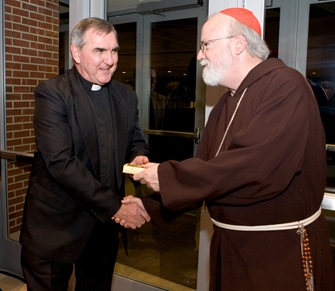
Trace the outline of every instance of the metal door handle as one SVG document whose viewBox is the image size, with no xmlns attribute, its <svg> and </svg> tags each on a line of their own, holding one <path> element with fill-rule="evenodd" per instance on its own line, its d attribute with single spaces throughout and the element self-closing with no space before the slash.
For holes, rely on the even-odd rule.
<svg viewBox="0 0 335 291">
<path fill-rule="evenodd" d="M 335 152 L 335 145 L 333 144 L 326 144 L 326 151 L 328 151 Z"/>
<path fill-rule="evenodd" d="M 157 130 L 147 129 L 143 131 L 146 134 L 152 135 L 167 136 L 172 137 L 189 138 L 194 139 L 195 143 L 198 144 L 200 140 L 200 132 L 199 128 L 196 128 L 194 132 L 189 132 L 173 131 L 161 130 Z"/>
<path fill-rule="evenodd" d="M 33 159 L 34 154 L 32 153 L 25 152 L 21 152 L 6 150 L 2 149 L 4 150 L 0 150 L 0 155 L 1 159 L 5 159 L 13 161 L 28 163 L 31 163 Z"/>
</svg>

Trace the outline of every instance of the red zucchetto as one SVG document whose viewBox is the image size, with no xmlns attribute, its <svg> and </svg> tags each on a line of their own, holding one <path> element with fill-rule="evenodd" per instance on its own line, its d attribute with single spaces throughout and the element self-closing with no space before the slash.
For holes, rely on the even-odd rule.
<svg viewBox="0 0 335 291">
<path fill-rule="evenodd" d="M 228 8 L 221 11 L 220 12 L 220 13 L 225 14 L 234 18 L 255 31 L 261 36 L 261 28 L 260 24 L 258 20 L 254 15 L 253 12 L 244 8 Z"/>
</svg>

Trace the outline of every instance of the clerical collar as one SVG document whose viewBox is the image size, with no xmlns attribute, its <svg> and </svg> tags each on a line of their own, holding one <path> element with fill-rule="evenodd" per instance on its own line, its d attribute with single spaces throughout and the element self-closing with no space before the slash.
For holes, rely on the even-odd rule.
<svg viewBox="0 0 335 291">
<path fill-rule="evenodd" d="M 101 90 L 102 86 L 96 84 L 92 84 L 91 91 L 97 91 Z"/>
</svg>

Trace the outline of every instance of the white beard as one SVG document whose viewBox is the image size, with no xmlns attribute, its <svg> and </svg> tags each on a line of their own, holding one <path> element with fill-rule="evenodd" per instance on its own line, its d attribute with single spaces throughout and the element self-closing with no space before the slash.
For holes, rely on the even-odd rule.
<svg viewBox="0 0 335 291">
<path fill-rule="evenodd" d="M 209 86 L 216 86 L 220 85 L 221 76 L 220 71 L 220 67 L 216 68 L 216 64 L 214 64 L 206 60 L 201 60 L 200 64 L 203 66 L 203 70 L 202 74 L 204 82 Z"/>
</svg>

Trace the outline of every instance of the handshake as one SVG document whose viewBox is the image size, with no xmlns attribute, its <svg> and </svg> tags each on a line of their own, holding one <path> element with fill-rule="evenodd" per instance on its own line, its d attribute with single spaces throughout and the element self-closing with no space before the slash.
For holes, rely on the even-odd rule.
<svg viewBox="0 0 335 291">
<path fill-rule="evenodd" d="M 116 212 L 112 218 L 115 222 L 126 228 L 130 228 L 134 229 L 139 228 L 145 223 L 150 221 L 151 219 L 144 206 L 141 199 L 129 195 L 124 198 L 121 202 L 122 202 L 120 209 Z M 124 172 L 132 175 L 132 178 L 136 181 L 140 181 L 141 184 L 146 184 L 148 188 L 150 188 L 159 193 L 158 168 L 159 164 L 155 163 L 149 163 L 147 157 L 137 156 L 131 164 L 126 164 L 124 167 Z"/>
<path fill-rule="evenodd" d="M 130 195 L 121 200 L 122 204 L 119 210 L 115 214 L 112 218 L 115 222 L 126 228 L 130 228 L 134 229 L 139 228 L 145 223 L 150 221 L 151 219 L 149 215 L 145 209 L 143 204 L 140 198 L 134 197 Z"/>
</svg>

